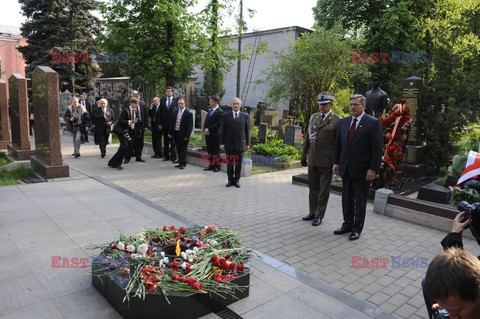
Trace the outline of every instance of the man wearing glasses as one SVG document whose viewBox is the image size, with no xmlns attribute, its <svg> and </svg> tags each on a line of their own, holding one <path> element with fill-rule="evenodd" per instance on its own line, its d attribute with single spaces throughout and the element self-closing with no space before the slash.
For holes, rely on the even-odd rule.
<svg viewBox="0 0 480 319">
<path fill-rule="evenodd" d="M 349 240 L 357 240 L 360 236 L 364 225 L 368 191 L 371 181 L 375 179 L 380 167 L 383 148 L 383 132 L 381 124 L 379 120 L 365 113 L 366 103 L 366 98 L 360 94 L 355 94 L 350 97 L 349 107 L 351 116 L 341 119 L 335 145 L 333 157 L 333 174 L 342 176 L 342 206 L 344 221 L 341 227 L 333 232 L 336 236 L 350 232 Z"/>
</svg>

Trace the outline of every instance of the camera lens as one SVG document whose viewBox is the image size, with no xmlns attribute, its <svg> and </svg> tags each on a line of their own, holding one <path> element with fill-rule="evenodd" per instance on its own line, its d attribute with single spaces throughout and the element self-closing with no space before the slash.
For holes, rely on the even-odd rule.
<svg viewBox="0 0 480 319">
<path fill-rule="evenodd" d="M 473 207 L 466 201 L 462 201 L 458 203 L 457 209 L 460 211 L 467 211 L 471 209 Z"/>
</svg>

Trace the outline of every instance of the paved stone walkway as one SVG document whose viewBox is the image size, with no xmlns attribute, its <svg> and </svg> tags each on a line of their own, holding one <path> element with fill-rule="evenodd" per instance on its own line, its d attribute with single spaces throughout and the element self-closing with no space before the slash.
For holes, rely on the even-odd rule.
<svg viewBox="0 0 480 319">
<path fill-rule="evenodd" d="M 204 172 L 201 167 L 189 165 L 182 171 L 173 167 L 172 163 L 150 158 L 150 155 L 144 154 L 145 163 L 134 162 L 125 165 L 122 172 L 107 167 L 106 163 L 116 150 L 116 146 L 109 146 L 106 159 L 100 159 L 98 148 L 93 143 L 81 145 L 81 158 L 75 159 L 71 156 L 72 146 L 69 138 L 64 137 L 62 150 L 65 160 L 73 169 L 106 183 L 111 183 L 160 205 L 168 211 L 173 212 L 196 222 L 206 224 L 214 223 L 241 231 L 247 241 L 263 253 L 287 264 L 317 279 L 395 315 L 402 318 L 427 318 L 420 283 L 426 272 L 426 268 L 403 266 L 398 269 L 392 261 L 392 256 L 401 258 L 416 257 L 430 259 L 441 250 L 440 242 L 446 233 L 373 213 L 373 203 L 368 203 L 366 222 L 361 238 L 354 242 L 348 241 L 348 235 L 334 236 L 332 231 L 342 224 L 341 195 L 331 193 L 327 213 L 322 225 L 314 227 L 300 218 L 308 213 L 308 188 L 291 184 L 292 175 L 306 172 L 306 168 L 263 174 L 241 179 L 241 189 L 225 188 L 227 180 L 225 173 Z M 352 268 L 352 256 L 387 258 L 386 268 Z M 470 252 L 478 250 L 477 244 L 466 238 L 465 245 Z"/>
</svg>

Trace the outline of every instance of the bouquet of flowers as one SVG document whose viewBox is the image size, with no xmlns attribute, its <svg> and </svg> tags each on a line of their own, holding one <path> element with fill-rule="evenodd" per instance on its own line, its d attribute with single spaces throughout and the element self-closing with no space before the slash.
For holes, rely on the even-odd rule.
<svg viewBox="0 0 480 319">
<path fill-rule="evenodd" d="M 182 292 L 212 293 L 222 296 L 234 296 L 237 289 L 241 291 L 242 287 L 231 282 L 240 275 L 248 271 L 246 264 L 251 256 L 252 249 L 245 246 L 235 231 L 228 229 L 222 229 L 213 224 L 202 228 L 196 227 L 186 228 L 182 227 L 178 229 L 174 226 L 165 226 L 161 229 L 145 229 L 136 235 L 130 236 L 120 235 L 119 239 L 107 244 L 99 246 L 89 246 L 90 249 L 102 249 L 101 254 L 93 260 L 92 267 L 93 275 L 103 276 L 113 274 L 120 274 L 128 279 L 124 301 L 134 297 L 145 299 L 145 294 L 149 292 L 161 291 L 167 300 L 169 292 Z"/>
<path fill-rule="evenodd" d="M 404 99 L 399 99 L 389 112 L 380 115 L 379 119 L 381 122 L 384 133 L 384 152 L 379 174 L 372 184 L 372 188 L 377 189 L 383 187 L 391 182 L 394 177 L 398 175 L 395 171 L 400 165 L 404 158 L 405 144 L 408 139 L 408 134 L 411 128 L 411 123 L 412 119 L 410 115 L 410 110 L 406 105 Z"/>
</svg>

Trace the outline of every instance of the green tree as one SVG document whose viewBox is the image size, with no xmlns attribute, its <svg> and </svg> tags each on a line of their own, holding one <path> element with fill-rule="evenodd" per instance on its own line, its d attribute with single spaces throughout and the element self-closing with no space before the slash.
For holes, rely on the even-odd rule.
<svg viewBox="0 0 480 319">
<path fill-rule="evenodd" d="M 22 35 L 27 39 L 28 45 L 19 48 L 27 64 L 27 72 L 28 76 L 39 65 L 49 66 L 59 73 L 60 83 L 68 81 L 71 92 L 89 87 L 99 74 L 97 65 L 90 63 L 89 58 L 82 63 L 82 59 L 62 59 L 62 63 L 53 63 L 52 58 L 52 51 L 58 51 L 70 56 L 74 53 L 89 53 L 97 49 L 94 37 L 98 35 L 99 20 L 90 12 L 97 9 L 97 2 L 93 0 L 19 0 L 23 13 L 28 20 L 21 27 Z"/>
<path fill-rule="evenodd" d="M 277 55 L 278 62 L 266 72 L 266 80 L 270 83 L 271 87 L 267 95 L 270 103 L 274 104 L 282 100 L 290 101 L 290 106 L 300 112 L 299 116 L 305 123 L 311 115 L 318 110 L 317 97 L 321 91 L 331 91 L 336 92 L 342 89 L 350 89 L 353 77 L 363 77 L 366 72 L 366 67 L 362 64 L 351 63 L 351 52 L 358 44 L 349 39 L 345 39 L 338 30 L 334 31 L 327 31 L 323 28 L 317 27 L 312 34 L 305 33 L 296 40 L 288 51 Z"/>
<path fill-rule="evenodd" d="M 421 133 L 426 146 L 429 167 L 433 168 L 433 173 L 438 173 L 443 166 L 448 163 L 457 150 L 455 146 L 462 129 L 472 122 L 477 122 L 480 114 L 480 59 L 480 32 L 479 28 L 480 16 L 480 4 L 476 1 L 444 0 L 437 0 L 431 16 L 425 21 L 426 34 L 429 50 L 429 68 L 424 76 L 424 92 L 419 115 L 422 120 Z"/>
<path fill-rule="evenodd" d="M 173 85 L 190 74 L 196 61 L 197 56 L 193 44 L 198 37 L 200 32 L 195 17 L 186 11 L 196 0 L 109 0 L 101 5 L 101 11 L 105 22 L 104 27 L 105 34 L 102 38 L 102 44 L 105 49 L 114 52 L 124 52 L 128 54 L 128 67 L 123 69 L 131 78 L 133 83 L 138 86 L 143 82 L 152 88 L 167 85 Z"/>
</svg>

